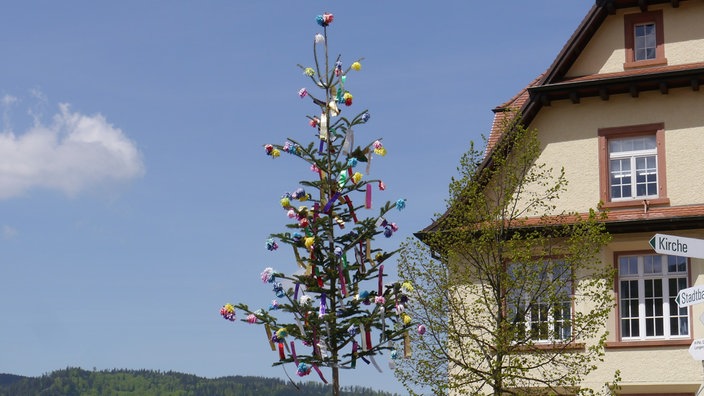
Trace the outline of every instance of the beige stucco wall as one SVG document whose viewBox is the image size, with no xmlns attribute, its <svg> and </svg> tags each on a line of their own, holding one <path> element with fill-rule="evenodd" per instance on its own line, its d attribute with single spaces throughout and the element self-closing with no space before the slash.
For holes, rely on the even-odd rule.
<svg viewBox="0 0 704 396">
<path fill-rule="evenodd" d="M 669 65 L 677 65 L 704 61 L 704 2 L 697 0 L 679 2 L 679 8 L 673 8 L 669 5 L 651 6 L 649 10 L 663 9 L 664 38 L 665 42 L 665 56 Z M 566 77 L 573 77 L 601 73 L 624 72 L 623 65 L 625 61 L 624 14 L 638 12 L 637 8 L 625 10 L 620 10 L 613 15 L 609 15 L 568 73 Z"/>
<path fill-rule="evenodd" d="M 543 107 L 530 126 L 537 128 L 542 147 L 540 161 L 556 169 L 564 167 L 569 186 L 557 204 L 557 211 L 571 211 L 584 212 L 587 208 L 595 207 L 599 199 L 598 148 L 597 130 L 602 128 L 664 122 L 665 128 L 665 147 L 667 190 L 671 206 L 678 206 L 704 203 L 704 112 L 704 92 L 683 88 L 671 90 L 667 95 L 657 92 L 642 92 L 636 99 L 627 94 L 613 95 L 606 101 L 596 98 L 586 98 L 576 105 L 567 100 L 553 102 L 551 106 Z M 702 363 L 693 359 L 688 352 L 688 345 L 663 347 L 609 348 L 598 370 L 588 377 L 583 385 L 598 389 L 603 384 L 612 380 L 614 371 L 620 370 L 625 393 L 695 392 L 704 378 Z M 648 242 L 655 232 L 614 235 L 614 240 L 601 254 L 605 265 L 613 266 L 614 252 L 650 250 Z M 704 304 L 690 308 L 692 338 L 704 338 L 704 327 L 699 318 L 704 312 Z M 691 259 L 691 285 L 704 285 L 704 260 Z M 615 310 L 608 321 L 609 341 L 618 341 Z M 675 235 L 704 239 L 704 230 L 678 230 Z"/>
<path fill-rule="evenodd" d="M 620 384 L 626 393 L 687 392 L 695 392 L 704 378 L 704 372 L 701 361 L 695 361 L 689 354 L 687 345 L 675 346 L 616 348 L 607 348 L 604 362 L 599 365 L 599 369 L 590 375 L 584 383 L 585 386 L 597 388 L 602 384 L 612 380 L 614 371 L 620 370 L 622 379 Z M 651 249 L 647 241 L 653 236 L 653 232 L 614 235 L 614 239 L 602 253 L 602 259 L 606 265 L 612 265 L 615 252 L 644 251 Z M 698 318 L 704 313 L 704 303 L 690 307 L 690 327 L 693 339 L 704 338 L 704 326 Z M 704 259 L 690 259 L 692 285 L 704 285 Z M 618 341 L 615 310 L 608 321 L 609 341 Z M 694 238 L 704 238 L 704 230 L 679 230 L 676 235 Z"/>
<path fill-rule="evenodd" d="M 583 212 L 596 206 L 600 199 L 599 190 L 598 145 L 597 133 L 600 128 L 664 122 L 665 127 L 666 171 L 667 192 L 672 207 L 704 202 L 704 130 L 703 120 L 704 92 L 682 88 L 672 90 L 666 95 L 656 92 L 643 92 L 636 99 L 626 94 L 612 95 L 607 102 L 598 98 L 585 98 L 578 104 L 572 104 L 569 100 L 553 102 L 551 106 L 543 107 L 530 126 L 537 128 L 543 149 L 539 161 L 557 170 L 564 166 L 569 185 L 557 205 L 557 211 L 572 211 Z"/>
</svg>

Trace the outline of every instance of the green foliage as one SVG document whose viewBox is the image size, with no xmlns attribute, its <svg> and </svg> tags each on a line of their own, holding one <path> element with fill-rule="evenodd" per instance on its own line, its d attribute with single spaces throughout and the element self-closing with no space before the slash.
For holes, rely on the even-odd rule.
<svg viewBox="0 0 704 396">
<path fill-rule="evenodd" d="M 257 396 L 263 395 L 282 396 L 321 396 L 329 394 L 331 386 L 310 382 L 294 385 L 277 379 L 258 377 L 233 376 L 210 379 L 174 372 L 163 372 L 147 370 L 125 370 L 89 371 L 78 368 L 68 368 L 63 370 L 58 370 L 40 377 L 24 377 L 14 376 L 10 379 L 8 374 L 0 374 L 0 378 L 7 380 L 0 384 L 0 396 L 32 395 L 65 396 L 126 396 L 130 395 L 151 396 Z M 342 395 L 349 396 L 363 395 L 380 396 L 393 396 L 392 394 L 361 387 L 350 387 L 342 389 Z"/>
<path fill-rule="evenodd" d="M 613 270 L 602 265 L 599 254 L 610 239 L 597 212 L 591 209 L 587 214 L 556 212 L 560 194 L 568 187 L 563 170 L 556 172 L 537 162 L 541 150 L 536 131 L 526 129 L 515 119 L 505 126 L 504 137 L 488 159 L 473 147 L 461 159 L 458 178 L 451 181 L 447 211 L 440 216 L 432 229 L 421 236 L 422 242 L 410 239 L 404 244 L 399 261 L 399 275 L 413 283 L 415 304 L 409 308 L 410 314 L 427 327 L 427 333 L 413 339 L 414 355 L 398 364 L 397 376 L 411 392 L 418 386 L 428 387 L 436 394 L 526 394 L 574 390 L 602 357 L 606 337 L 605 322 L 614 304 L 611 293 Z"/>
<path fill-rule="evenodd" d="M 380 140 L 371 140 L 368 144 L 355 147 L 355 133 L 371 118 L 366 110 L 349 117 L 343 107 L 352 105 L 352 96 L 348 90 L 361 66 L 358 59 L 345 69 L 339 55 L 334 62 L 329 57 L 327 26 L 333 15 L 318 16 L 324 31 L 314 37 L 314 67 L 299 66 L 318 91 L 301 90 L 299 96 L 311 99 L 315 111 L 306 117 L 317 132 L 316 141 L 304 144 L 290 137 L 283 145 L 269 144 L 265 146 L 267 154 L 274 158 L 288 153 L 314 171 L 312 180 L 299 181 L 301 187 L 281 197 L 281 205 L 290 219 L 285 232 L 274 233 L 267 242 L 270 250 L 277 250 L 279 242 L 289 246 L 293 253 L 289 267 L 284 271 L 266 268 L 261 279 L 273 286 L 277 300 L 266 309 L 250 308 L 246 303 L 226 304 L 221 312 L 228 319 L 233 320 L 236 310 L 244 313 L 243 321 L 264 326 L 272 341 L 271 347 L 279 350 L 280 358 L 274 365 L 296 363 L 299 375 L 308 375 L 320 366 L 331 367 L 334 395 L 339 395 L 339 368 L 355 368 L 358 359 L 369 359 L 375 364 L 373 357 L 381 352 L 396 349 L 395 343 L 406 335 L 411 320 L 398 307 L 400 301 L 406 301 L 406 289 L 400 282 L 384 284 L 383 262 L 395 253 L 371 247 L 371 241 L 381 233 L 390 238 L 397 226 L 386 219 L 392 209 L 403 209 L 406 200 L 387 202 L 376 211 L 371 208 L 371 191 L 385 189 L 381 180 L 367 180 L 360 167 L 365 164 L 367 175 L 373 155 L 382 157 L 387 153 Z M 361 215 L 368 209 L 373 210 L 368 218 Z"/>
</svg>

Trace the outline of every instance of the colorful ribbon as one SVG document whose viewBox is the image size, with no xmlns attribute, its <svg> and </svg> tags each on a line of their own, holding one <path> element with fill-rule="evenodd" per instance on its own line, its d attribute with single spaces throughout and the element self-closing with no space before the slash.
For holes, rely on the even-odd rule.
<svg viewBox="0 0 704 396">
<path fill-rule="evenodd" d="M 335 192 L 334 194 L 326 204 L 323 210 L 324 213 L 329 214 L 330 211 L 335 201 L 339 198 L 341 194 L 339 192 Z"/>
<path fill-rule="evenodd" d="M 265 331 L 272 351 L 275 351 L 276 349 L 276 348 L 273 341 L 272 340 L 272 333 L 269 324 L 265 324 Z"/>
<path fill-rule="evenodd" d="M 367 209 L 371 209 L 372 205 L 372 188 L 370 184 L 367 184 L 366 187 L 365 207 Z"/>
<path fill-rule="evenodd" d="M 354 211 L 354 208 L 350 199 L 346 194 L 344 197 L 344 198 L 354 222 L 355 223 L 359 222 L 358 221 L 357 217 Z"/>
</svg>

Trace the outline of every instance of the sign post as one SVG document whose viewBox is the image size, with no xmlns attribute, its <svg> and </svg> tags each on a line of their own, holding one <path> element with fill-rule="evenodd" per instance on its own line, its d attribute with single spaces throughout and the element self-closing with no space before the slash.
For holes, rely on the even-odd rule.
<svg viewBox="0 0 704 396">
<path fill-rule="evenodd" d="M 679 308 L 682 308 L 704 302 L 704 285 L 696 286 L 680 290 L 675 300 Z"/>
<path fill-rule="evenodd" d="M 690 354 L 695 360 L 699 360 L 704 361 L 704 339 L 694 339 L 688 350 Z"/>
<path fill-rule="evenodd" d="M 655 234 L 649 241 L 649 243 L 654 250 L 659 254 L 665 254 L 685 257 L 700 258 L 704 258 L 704 240 L 700 239 L 689 238 L 660 234 Z"/>
</svg>

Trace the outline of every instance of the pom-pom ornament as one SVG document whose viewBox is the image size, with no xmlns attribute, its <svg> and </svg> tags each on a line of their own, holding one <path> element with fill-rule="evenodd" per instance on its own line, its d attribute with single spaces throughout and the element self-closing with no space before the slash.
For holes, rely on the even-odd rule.
<svg viewBox="0 0 704 396">
<path fill-rule="evenodd" d="M 266 242 L 266 246 L 267 250 L 272 251 L 277 250 L 278 248 L 278 244 L 272 238 L 268 238 Z"/>
<path fill-rule="evenodd" d="M 276 158 L 280 156 L 280 150 L 279 150 L 272 145 L 271 144 L 267 144 L 266 146 L 265 144 L 265 150 L 266 154 L 272 157 L 272 158 Z"/>
<path fill-rule="evenodd" d="M 298 364 L 297 371 L 297 375 L 301 377 L 309 375 L 312 369 L 312 366 L 302 362 Z"/>
<path fill-rule="evenodd" d="M 396 201 L 396 207 L 399 211 L 403 210 L 406 206 L 406 199 L 400 199 Z"/>
<path fill-rule="evenodd" d="M 235 321 L 236 319 L 235 309 L 233 305 L 229 303 L 227 303 L 221 308 L 220 313 L 224 319 L 231 321 Z"/>
<path fill-rule="evenodd" d="M 333 14 L 329 13 L 324 13 L 321 15 L 317 15 L 316 20 L 317 24 L 323 27 L 327 27 L 330 23 L 332 23 L 334 18 Z"/>
<path fill-rule="evenodd" d="M 357 71 L 361 70 L 361 63 L 357 61 L 355 62 L 353 62 L 350 67 L 351 69 Z"/>
<path fill-rule="evenodd" d="M 273 283 L 275 280 L 275 273 L 273 269 L 274 268 L 268 267 L 264 269 L 264 270 L 260 275 L 263 283 Z"/>
</svg>

